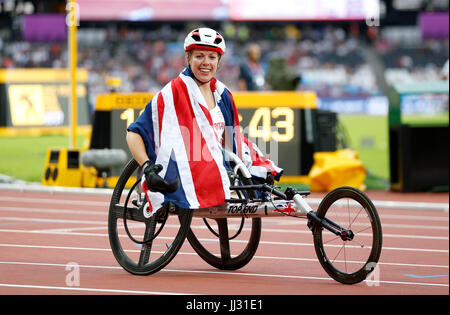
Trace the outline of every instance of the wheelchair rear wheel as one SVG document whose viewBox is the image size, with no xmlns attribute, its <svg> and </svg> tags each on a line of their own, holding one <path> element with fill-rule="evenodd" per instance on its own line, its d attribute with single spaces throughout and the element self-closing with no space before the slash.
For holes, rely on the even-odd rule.
<svg viewBox="0 0 450 315">
<path fill-rule="evenodd" d="M 200 218 L 194 218 L 191 225 L 187 238 L 192 247 L 201 258 L 213 267 L 223 270 L 236 270 L 246 265 L 254 256 L 258 247 L 261 233 L 261 218 L 251 218 L 251 225 L 246 227 L 245 222 L 248 218 L 216 218 L 216 227 L 212 227 L 209 223 L 212 219 L 205 219 L 206 221 L 201 223 Z M 253 191 L 236 191 L 236 198 L 257 198 L 256 193 Z M 251 185 L 253 180 L 245 178 L 239 173 L 238 185 Z M 204 223 L 212 233 L 204 234 L 205 228 Z"/>
<path fill-rule="evenodd" d="M 110 203 L 108 222 L 108 230 L 111 249 L 118 263 L 128 272 L 138 275 L 149 275 L 162 269 L 174 258 L 184 242 L 192 219 L 193 210 L 177 208 L 168 204 L 157 211 L 150 219 L 147 214 L 147 201 L 141 194 L 139 185 L 133 177 L 140 178 L 138 164 L 133 158 L 125 167 L 114 189 Z M 128 192 L 123 189 L 128 181 L 135 183 Z"/>
</svg>

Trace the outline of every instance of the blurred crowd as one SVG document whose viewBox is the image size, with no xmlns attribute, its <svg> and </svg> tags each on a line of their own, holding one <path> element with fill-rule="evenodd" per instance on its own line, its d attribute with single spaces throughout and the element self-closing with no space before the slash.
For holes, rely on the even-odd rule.
<svg viewBox="0 0 450 315">
<path fill-rule="evenodd" d="M 384 36 L 381 32 L 377 34 L 362 34 L 359 24 L 351 24 L 344 27 L 327 25 L 318 27 L 289 25 L 265 27 L 229 24 L 221 25 L 219 29 L 226 37 L 227 51 L 222 60 L 217 76 L 221 80 L 233 91 L 243 89 L 239 82 L 242 64 L 247 62 L 247 51 L 251 44 L 256 44 L 259 48 L 259 56 L 255 62 L 259 64 L 260 70 L 267 75 L 259 80 L 259 87 L 264 90 L 288 89 L 305 90 L 314 90 L 322 97 L 334 97 L 371 96 L 383 94 L 376 78 L 376 70 L 368 57 L 368 48 L 376 52 L 383 64 L 387 83 L 416 80 L 440 80 L 442 66 L 448 59 L 448 39 L 438 40 L 411 40 L 406 39 L 396 40 L 394 36 Z M 182 28 L 174 28 L 168 23 L 152 30 L 134 29 L 123 26 L 93 27 L 79 27 L 78 32 L 78 67 L 87 69 L 89 73 L 89 82 L 90 104 L 94 105 L 97 94 L 107 92 L 106 77 L 120 77 L 122 82 L 121 92 L 144 91 L 155 92 L 180 73 L 185 66 L 183 47 L 184 36 L 195 26 L 189 24 Z M 55 42 L 50 43 L 15 41 L 0 37 L 0 68 L 28 68 L 32 67 L 59 68 L 67 67 L 68 61 L 67 42 Z M 282 74 L 282 78 L 291 78 L 294 83 L 289 86 L 281 84 L 274 73 Z"/>
</svg>

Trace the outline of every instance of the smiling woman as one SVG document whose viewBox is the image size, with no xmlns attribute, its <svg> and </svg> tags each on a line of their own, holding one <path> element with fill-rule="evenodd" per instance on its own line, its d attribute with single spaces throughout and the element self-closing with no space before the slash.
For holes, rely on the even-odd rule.
<svg viewBox="0 0 450 315">
<path fill-rule="evenodd" d="M 209 83 L 214 76 L 217 71 L 220 56 L 217 52 L 208 50 L 195 49 L 189 52 L 188 52 L 186 57 L 188 65 L 190 66 L 199 86 Z"/>
<path fill-rule="evenodd" d="M 226 51 L 225 40 L 218 32 L 209 28 L 198 28 L 187 34 L 184 43 L 187 66 L 178 77 L 174 79 L 155 95 L 135 122 L 128 126 L 126 140 L 133 158 L 143 169 L 145 176 L 142 180 L 142 188 L 146 193 L 147 198 L 153 209 L 157 209 L 169 201 L 182 208 L 190 209 L 201 208 L 223 204 L 228 197 L 230 183 L 224 159 L 223 151 L 228 150 L 244 158 L 251 175 L 261 182 L 279 180 L 283 170 L 279 168 L 260 151 L 251 141 L 244 137 L 240 128 L 239 117 L 234 99 L 229 89 L 215 77 L 221 57 Z M 167 194 L 161 194 L 161 187 L 177 182 L 181 185 L 174 191 L 166 190 Z"/>
<path fill-rule="evenodd" d="M 206 104 L 210 110 L 214 109 L 216 106 L 214 96 L 209 84 L 212 79 L 217 71 L 220 56 L 218 52 L 209 50 L 199 49 L 194 49 L 186 53 L 186 59 L 187 63 L 191 70 L 194 78 L 204 98 L 205 98 Z"/>
<path fill-rule="evenodd" d="M 224 39 L 220 34 L 213 30 L 208 28 L 199 28 L 187 35 L 184 44 L 186 55 L 186 60 L 187 64 L 192 71 L 193 77 L 199 87 L 209 109 L 210 111 L 216 107 L 216 102 L 214 98 L 213 92 L 209 84 L 216 73 L 221 56 L 225 53 L 226 48 Z"/>
</svg>

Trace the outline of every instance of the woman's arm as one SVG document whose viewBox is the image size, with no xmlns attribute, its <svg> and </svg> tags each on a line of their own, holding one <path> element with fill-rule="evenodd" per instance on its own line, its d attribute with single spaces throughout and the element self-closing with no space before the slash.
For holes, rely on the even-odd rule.
<svg viewBox="0 0 450 315">
<path fill-rule="evenodd" d="M 146 150 L 144 142 L 141 136 L 138 134 L 134 132 L 130 131 L 128 131 L 126 136 L 126 140 L 131 153 L 136 161 L 138 162 L 138 164 L 142 166 L 149 158 L 146 152 Z"/>
</svg>

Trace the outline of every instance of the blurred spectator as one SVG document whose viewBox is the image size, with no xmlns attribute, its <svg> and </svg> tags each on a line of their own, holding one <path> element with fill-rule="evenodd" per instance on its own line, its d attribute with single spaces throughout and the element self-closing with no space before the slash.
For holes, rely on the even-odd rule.
<svg viewBox="0 0 450 315">
<path fill-rule="evenodd" d="M 250 44 L 247 50 L 247 57 L 244 63 L 241 64 L 240 69 L 238 85 L 238 89 L 243 91 L 247 90 L 252 91 L 264 90 L 265 80 L 265 76 L 261 63 L 260 65 L 261 51 L 259 44 Z"/>
<path fill-rule="evenodd" d="M 269 79 L 261 74 L 255 87 L 248 86 L 241 71 L 241 65 L 245 63 L 254 65 L 262 73 L 270 67 L 270 59 L 276 56 L 285 60 L 285 67 L 297 77 L 301 74 L 301 85 L 296 86 L 297 90 L 313 90 L 321 97 L 361 97 L 379 95 L 381 92 L 375 76 L 373 67 L 367 60 L 365 52 L 366 46 L 364 39 L 365 34 L 353 23 L 348 31 L 339 25 L 310 25 L 278 27 L 274 25 L 266 28 L 251 24 L 245 25 L 228 23 L 223 26 L 227 31 L 227 48 L 230 52 L 224 59 L 217 75 L 231 90 L 274 89 L 279 88 L 268 84 Z M 154 92 L 161 89 L 167 82 L 168 78 L 177 76 L 184 67 L 184 50 L 179 44 L 180 36 L 184 39 L 185 29 L 167 24 L 149 29 L 127 29 L 127 27 L 110 24 L 104 27 L 80 28 L 77 35 L 78 43 L 78 67 L 87 69 L 89 73 L 88 85 L 91 105 L 95 105 L 96 95 L 108 92 L 105 81 L 106 76 L 118 77 L 122 80 L 121 92 Z M 386 69 L 384 75 L 388 84 L 395 82 L 440 80 L 442 66 L 448 59 L 448 39 L 438 40 L 423 40 L 418 28 L 385 27 L 380 29 L 373 45 L 368 47 L 376 51 Z M 11 40 L 10 36 L 3 35 L 0 41 L 0 67 L 7 68 L 48 67 L 61 68 L 68 66 L 67 43 L 24 42 Z M 254 44 L 245 49 L 249 38 Z M 2 29 L 0 35 L 11 31 Z"/>
<path fill-rule="evenodd" d="M 293 73 L 290 68 L 289 68 L 285 59 L 279 57 L 275 57 L 270 60 L 270 64 L 267 75 L 267 80 L 272 90 L 285 91 L 296 90 L 298 84 L 300 80 L 299 76 Z"/>
<path fill-rule="evenodd" d="M 441 73 L 441 79 L 444 80 L 448 81 L 449 79 L 449 59 L 447 59 L 447 60 L 442 68 Z"/>
</svg>

